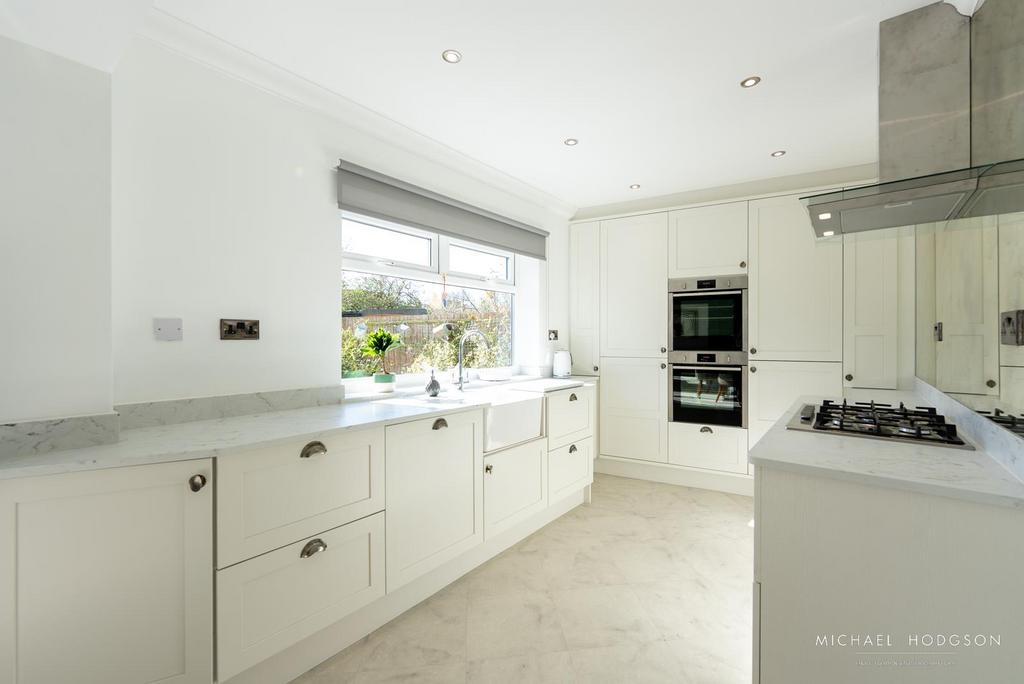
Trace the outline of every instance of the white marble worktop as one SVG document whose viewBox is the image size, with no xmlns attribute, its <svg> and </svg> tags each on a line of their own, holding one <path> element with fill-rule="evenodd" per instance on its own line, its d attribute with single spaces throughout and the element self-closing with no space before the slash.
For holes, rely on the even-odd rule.
<svg viewBox="0 0 1024 684">
<path fill-rule="evenodd" d="M 400 423 L 436 415 L 443 415 L 508 401 L 508 384 L 495 387 L 476 388 L 462 393 L 447 391 L 434 400 L 425 396 L 399 395 L 369 400 L 216 419 L 123 430 L 116 443 L 0 459 L 0 479 L 215 457 L 227 451 L 311 438 L 329 431 Z"/>
<path fill-rule="evenodd" d="M 750 462 L 758 466 L 775 468 L 928 494 L 964 499 L 980 503 L 1024 508 L 1024 483 L 983 448 L 972 450 L 884 441 L 859 437 L 788 430 L 785 425 L 806 403 L 819 404 L 823 397 L 801 397 L 748 454 Z M 875 399 L 896 403 L 904 399 L 908 405 L 927 405 L 912 394 L 875 393 Z M 966 434 L 964 439 L 971 440 L 971 434 Z"/>
</svg>

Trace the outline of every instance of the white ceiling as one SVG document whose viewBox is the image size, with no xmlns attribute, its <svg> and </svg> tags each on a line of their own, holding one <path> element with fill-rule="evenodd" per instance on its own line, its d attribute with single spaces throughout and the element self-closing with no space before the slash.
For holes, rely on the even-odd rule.
<svg viewBox="0 0 1024 684">
<path fill-rule="evenodd" d="M 433 0 L 429 2 L 345 0 L 156 0 L 157 8 L 579 208 L 758 179 L 871 163 L 877 160 L 877 36 L 879 20 L 928 4 L 932 0 L 730 0 L 634 0 L 628 3 L 587 0 Z M 439 55 L 446 47 L 460 50 L 465 58 L 457 65 L 444 64 Z M 764 77 L 754 89 L 740 89 L 738 81 L 751 73 Z M 561 144 L 568 136 L 581 140 L 573 149 Z M 775 149 L 788 150 L 782 159 L 768 156 Z"/>
</svg>

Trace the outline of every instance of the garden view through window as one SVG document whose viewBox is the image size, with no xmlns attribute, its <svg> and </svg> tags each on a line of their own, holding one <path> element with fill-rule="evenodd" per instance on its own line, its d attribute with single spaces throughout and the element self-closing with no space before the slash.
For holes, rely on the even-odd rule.
<svg viewBox="0 0 1024 684">
<path fill-rule="evenodd" d="M 341 363 L 343 379 L 365 377 L 381 370 L 378 360 L 362 354 L 366 335 L 380 328 L 397 335 L 403 344 L 387 354 L 388 371 L 397 374 L 450 370 L 457 365 L 459 339 L 467 329 L 479 329 L 487 343 L 475 336 L 468 339 L 465 346 L 465 368 L 502 368 L 512 366 L 514 290 L 510 283 L 514 276 L 513 255 L 402 227 L 385 227 L 343 219 L 342 242 L 345 259 L 342 284 L 342 329 Z"/>
</svg>

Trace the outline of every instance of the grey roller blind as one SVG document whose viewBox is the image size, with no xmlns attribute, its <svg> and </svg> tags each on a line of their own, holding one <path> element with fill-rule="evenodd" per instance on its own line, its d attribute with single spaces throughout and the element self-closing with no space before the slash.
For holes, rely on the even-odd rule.
<svg viewBox="0 0 1024 684">
<path fill-rule="evenodd" d="M 395 222 L 541 259 L 546 259 L 546 231 L 492 213 L 342 160 L 337 168 L 338 204 L 341 209 Z"/>
</svg>

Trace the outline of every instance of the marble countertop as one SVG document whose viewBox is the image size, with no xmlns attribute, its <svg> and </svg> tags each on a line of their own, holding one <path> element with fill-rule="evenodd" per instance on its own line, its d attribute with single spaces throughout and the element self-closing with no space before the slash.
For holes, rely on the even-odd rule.
<svg viewBox="0 0 1024 684">
<path fill-rule="evenodd" d="M 822 397 L 801 397 L 750 451 L 749 460 L 756 465 L 848 480 L 864 484 L 883 486 L 930 494 L 964 499 L 980 503 L 1024 508 L 1024 483 L 983 449 L 967 450 L 936 446 L 896 443 L 858 437 L 787 430 L 786 425 L 805 403 L 821 403 Z M 924 405 L 912 394 L 885 393 L 887 401 L 905 400 L 908 405 Z M 875 399 L 880 399 L 880 392 L 874 392 Z"/>
<path fill-rule="evenodd" d="M 479 389 L 460 394 L 446 392 L 435 400 L 422 396 L 401 395 L 364 401 L 351 401 L 339 404 L 124 430 L 117 443 L 0 459 L 0 479 L 45 475 L 77 471 L 215 457 L 227 451 L 304 439 L 312 439 L 329 431 L 398 423 L 474 409 L 506 400 L 508 385 Z"/>
</svg>

